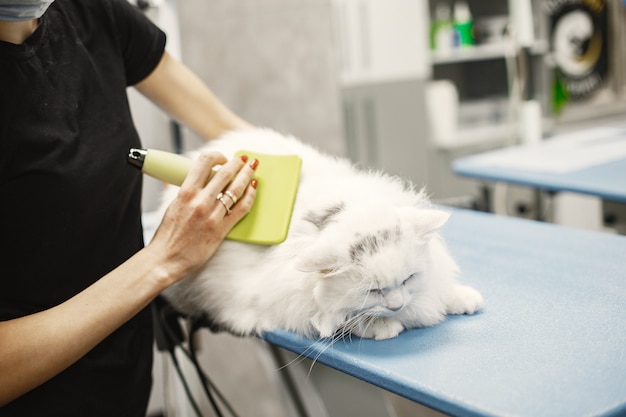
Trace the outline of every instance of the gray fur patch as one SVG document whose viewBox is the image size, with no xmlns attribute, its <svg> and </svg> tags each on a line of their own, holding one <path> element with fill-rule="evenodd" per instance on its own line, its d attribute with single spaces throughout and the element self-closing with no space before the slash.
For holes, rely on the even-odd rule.
<svg viewBox="0 0 626 417">
<path fill-rule="evenodd" d="M 367 256 L 370 256 L 378 252 L 381 247 L 390 244 L 397 243 L 400 239 L 402 232 L 400 226 L 394 227 L 396 228 L 380 230 L 375 233 L 362 236 L 350 247 L 350 257 L 353 262 L 357 262 Z"/>
<path fill-rule="evenodd" d="M 308 221 L 314 224 L 320 231 L 324 229 L 332 219 L 337 214 L 344 210 L 345 206 L 344 201 L 339 203 L 331 206 L 320 212 L 308 211 L 304 217 L 304 220 Z"/>
</svg>

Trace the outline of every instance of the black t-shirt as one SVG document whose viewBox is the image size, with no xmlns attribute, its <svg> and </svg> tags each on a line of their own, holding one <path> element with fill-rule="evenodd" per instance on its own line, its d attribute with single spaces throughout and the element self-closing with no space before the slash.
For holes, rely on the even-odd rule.
<svg viewBox="0 0 626 417">
<path fill-rule="evenodd" d="M 154 69 L 162 56 L 166 35 L 125 0 L 56 0 L 40 20 L 39 27 L 25 43 L 16 45 L 0 41 L 0 320 L 7 320 L 47 309 L 72 297 L 123 262 L 143 247 L 140 213 L 141 174 L 125 162 L 129 148 L 140 146 L 139 137 L 133 125 L 125 88 L 140 81 Z M 146 309 L 110 336 L 78 362 L 48 382 L 0 409 L 0 416 L 144 416 L 150 390 L 152 355 L 152 327 L 150 315 Z"/>
</svg>

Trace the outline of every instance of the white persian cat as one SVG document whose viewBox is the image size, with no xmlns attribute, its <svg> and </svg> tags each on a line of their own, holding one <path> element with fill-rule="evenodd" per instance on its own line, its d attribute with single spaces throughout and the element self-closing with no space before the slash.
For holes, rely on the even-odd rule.
<svg viewBox="0 0 626 417">
<path fill-rule="evenodd" d="M 434 325 L 442 321 L 446 314 L 472 314 L 481 308 L 483 301 L 480 292 L 457 282 L 458 267 L 448 252 L 438 232 L 450 215 L 432 207 L 423 191 L 416 191 L 400 179 L 383 173 L 359 171 L 346 160 L 325 155 L 292 137 L 287 137 L 268 129 L 254 129 L 229 133 L 206 145 L 207 149 L 218 151 L 230 158 L 240 148 L 267 154 L 298 154 L 303 159 L 301 178 L 287 239 L 283 243 L 272 246 L 253 245 L 226 240 L 207 264 L 198 272 L 168 289 L 164 295 L 178 310 L 191 315 L 207 314 L 217 325 L 239 335 L 259 334 L 276 329 L 286 329 L 308 337 L 334 337 L 350 334 L 368 338 L 383 339 L 395 337 L 405 329 Z M 163 211 L 179 190 L 175 187 L 170 187 L 164 194 Z"/>
</svg>

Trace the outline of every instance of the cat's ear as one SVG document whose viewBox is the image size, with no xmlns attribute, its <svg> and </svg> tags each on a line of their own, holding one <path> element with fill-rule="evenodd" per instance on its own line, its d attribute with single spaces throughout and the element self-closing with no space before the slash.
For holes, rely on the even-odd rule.
<svg viewBox="0 0 626 417">
<path fill-rule="evenodd" d="M 448 221 L 450 214 L 442 210 L 430 209 L 402 208 L 400 212 L 401 219 L 406 220 L 409 224 L 413 226 L 414 231 L 419 235 L 427 239 L 431 237 L 436 232 Z"/>
</svg>

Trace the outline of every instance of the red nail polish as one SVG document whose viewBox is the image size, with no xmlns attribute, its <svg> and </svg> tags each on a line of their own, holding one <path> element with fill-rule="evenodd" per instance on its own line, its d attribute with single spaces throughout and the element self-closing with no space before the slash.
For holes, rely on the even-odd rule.
<svg viewBox="0 0 626 417">
<path fill-rule="evenodd" d="M 250 162 L 250 167 L 254 170 L 256 169 L 259 163 L 258 159 L 253 159 L 251 163 Z"/>
<path fill-rule="evenodd" d="M 254 179 L 251 181 L 251 185 L 255 190 L 257 187 L 258 183 L 256 179 Z"/>
<path fill-rule="evenodd" d="M 241 155 L 240 157 L 241 159 L 244 163 L 247 162 L 248 158 L 248 156 L 246 155 Z"/>
</svg>

